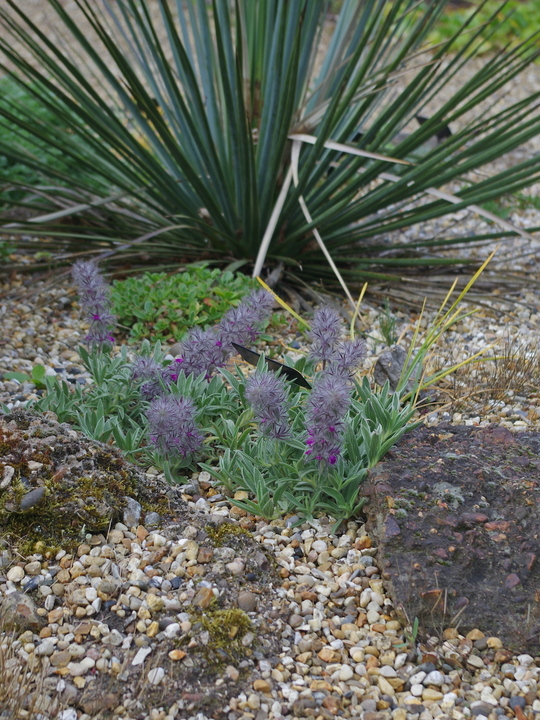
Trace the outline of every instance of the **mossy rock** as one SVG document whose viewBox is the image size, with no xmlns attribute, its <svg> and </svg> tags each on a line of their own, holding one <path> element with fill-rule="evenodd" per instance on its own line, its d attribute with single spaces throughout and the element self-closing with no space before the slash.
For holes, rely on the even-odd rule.
<svg viewBox="0 0 540 720">
<path fill-rule="evenodd" d="M 178 491 L 146 476 L 140 469 L 124 460 L 116 449 L 88 439 L 65 424 L 59 424 L 52 413 L 37 415 L 19 410 L 0 417 L 0 539 L 5 539 L 23 555 L 39 552 L 50 558 L 61 548 L 69 551 L 83 541 L 86 535 L 102 533 L 122 519 L 122 512 L 129 497 L 135 498 L 147 512 L 153 510 L 170 517 L 178 513 L 185 506 Z"/>
</svg>

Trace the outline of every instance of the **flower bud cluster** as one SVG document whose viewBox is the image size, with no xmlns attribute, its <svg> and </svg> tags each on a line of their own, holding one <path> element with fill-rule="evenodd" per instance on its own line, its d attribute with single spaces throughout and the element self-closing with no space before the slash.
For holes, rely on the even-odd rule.
<svg viewBox="0 0 540 720">
<path fill-rule="evenodd" d="M 340 341 L 341 323 L 339 314 L 331 308 L 324 307 L 316 311 L 312 323 L 311 335 L 313 346 L 310 355 L 314 360 L 323 362 L 323 371 L 315 381 L 309 398 L 306 405 L 305 418 L 307 436 L 306 443 L 308 447 L 305 454 L 311 458 L 329 465 L 335 465 L 341 452 L 345 427 L 345 418 L 351 402 L 353 387 L 351 376 L 364 357 L 365 347 L 362 340 Z"/>
<path fill-rule="evenodd" d="M 89 344 L 91 348 L 105 347 L 114 344 L 114 339 L 111 333 L 111 327 L 114 323 L 116 318 L 111 312 L 111 302 L 109 296 L 109 286 L 101 275 L 97 263 L 92 260 L 85 261 L 80 260 L 73 265 L 72 276 L 78 288 L 79 300 L 80 305 L 86 314 L 90 324 L 89 332 L 85 339 Z"/>
</svg>

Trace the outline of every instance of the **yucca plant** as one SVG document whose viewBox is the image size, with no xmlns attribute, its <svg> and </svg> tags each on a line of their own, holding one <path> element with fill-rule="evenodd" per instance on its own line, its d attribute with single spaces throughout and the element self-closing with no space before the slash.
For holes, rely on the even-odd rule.
<svg viewBox="0 0 540 720">
<path fill-rule="evenodd" d="M 540 56 L 538 37 L 531 37 L 493 56 L 450 98 L 436 105 L 437 94 L 480 51 L 485 27 L 474 28 L 475 16 L 452 38 L 431 49 L 425 43 L 447 0 L 419 3 L 415 0 L 342 0 L 338 16 L 328 15 L 329 3 L 320 0 L 74 0 L 77 17 L 59 0 L 44 0 L 55 21 L 45 28 L 34 23 L 17 0 L 5 0 L 0 12 L 2 68 L 56 119 L 43 124 L 22 104 L 0 99 L 0 124 L 22 133 L 25 147 L 0 141 L 0 154 L 39 172 L 48 182 L 28 189 L 24 205 L 37 216 L 30 223 L 8 224 L 10 233 L 46 235 L 51 249 L 132 254 L 143 250 L 163 262 L 205 257 L 254 264 L 254 273 L 281 260 L 293 275 L 330 282 L 334 276 L 325 259 L 333 259 L 347 283 L 373 278 L 392 278 L 403 266 L 438 267 L 469 261 L 435 256 L 437 248 L 464 241 L 461 237 L 415 243 L 413 259 L 408 246 L 386 242 L 386 234 L 460 209 L 480 204 L 533 183 L 540 177 L 540 155 L 472 184 L 470 174 L 537 135 L 540 130 L 540 91 L 502 111 L 486 109 L 491 96 Z M 60 149 L 67 161 L 64 170 L 42 156 L 48 150 L 56 157 Z M 454 42 L 466 32 L 467 41 L 451 55 Z M 418 121 L 428 103 L 435 103 L 436 111 Z M 30 137 L 39 153 L 28 149 Z M 514 233 L 507 224 L 502 235 Z"/>
</svg>

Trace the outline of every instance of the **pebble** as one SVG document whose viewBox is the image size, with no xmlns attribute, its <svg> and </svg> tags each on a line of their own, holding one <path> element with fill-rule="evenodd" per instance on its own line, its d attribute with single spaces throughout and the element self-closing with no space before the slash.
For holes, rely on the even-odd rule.
<svg viewBox="0 0 540 720">
<path fill-rule="evenodd" d="M 249 591 L 244 591 L 238 594 L 237 604 L 240 609 L 246 612 L 254 612 L 257 607 L 257 596 L 253 593 Z"/>
<path fill-rule="evenodd" d="M 165 671 L 163 667 L 158 667 L 150 670 L 147 675 L 148 681 L 151 685 L 159 685 L 163 679 L 165 675 Z"/>
<path fill-rule="evenodd" d="M 19 566 L 13 566 L 7 573 L 7 579 L 12 582 L 19 583 L 25 576 L 25 572 L 23 568 Z"/>
</svg>

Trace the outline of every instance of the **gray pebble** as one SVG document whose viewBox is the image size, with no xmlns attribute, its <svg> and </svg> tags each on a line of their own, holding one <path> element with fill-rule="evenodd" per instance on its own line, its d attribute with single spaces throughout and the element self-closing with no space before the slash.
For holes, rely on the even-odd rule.
<svg viewBox="0 0 540 720">
<path fill-rule="evenodd" d="M 493 706 L 486 703 L 480 702 L 471 707 L 471 714 L 474 716 L 482 715 L 487 717 L 493 710 Z"/>
<path fill-rule="evenodd" d="M 44 498 L 45 494 L 45 487 L 38 487 L 24 495 L 20 502 L 20 510 L 23 512 L 27 511 L 39 504 Z"/>
<path fill-rule="evenodd" d="M 140 504 L 134 499 L 126 496 L 126 504 L 123 511 L 123 521 L 125 525 L 129 528 L 138 525 L 141 517 L 142 508 Z"/>
<path fill-rule="evenodd" d="M 147 529 L 157 527 L 161 524 L 161 516 L 156 512 L 148 512 L 145 516 L 144 524 Z"/>
<path fill-rule="evenodd" d="M 238 607 L 246 612 L 254 612 L 257 607 L 257 596 L 253 593 L 249 591 L 243 591 L 238 594 L 237 603 Z"/>
</svg>

